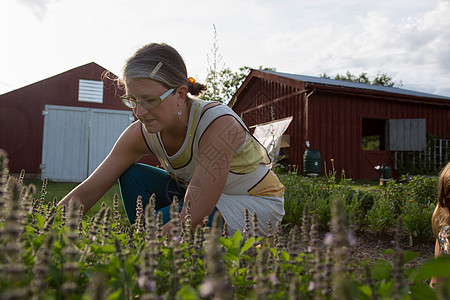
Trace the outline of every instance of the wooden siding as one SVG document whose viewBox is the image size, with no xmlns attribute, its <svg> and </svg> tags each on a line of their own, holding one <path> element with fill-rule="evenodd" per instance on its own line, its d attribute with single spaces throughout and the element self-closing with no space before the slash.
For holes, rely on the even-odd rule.
<svg viewBox="0 0 450 300">
<path fill-rule="evenodd" d="M 262 79 L 255 78 L 247 87 L 245 94 L 240 96 L 241 99 L 245 99 L 245 101 L 236 102 L 233 108 L 241 117 L 246 125 L 250 127 L 254 125 L 281 119 L 292 116 L 293 119 L 285 134 L 290 135 L 290 141 L 291 145 L 289 149 L 289 157 L 297 156 L 294 150 L 299 148 L 299 144 L 304 142 L 303 130 L 304 124 L 302 121 L 304 114 L 304 107 L 303 100 L 304 94 L 302 89 Z M 293 162 L 298 164 L 298 158 Z"/>
<path fill-rule="evenodd" d="M 120 102 L 119 97 L 122 92 L 118 91 L 114 83 L 110 80 L 104 80 L 103 103 L 78 102 L 79 79 L 96 80 L 102 80 L 102 74 L 107 70 L 94 63 L 90 63 L 8 93 L 0 95 L 0 148 L 7 150 L 10 161 L 10 169 L 12 173 L 20 172 L 21 169 L 25 169 L 27 173 L 37 174 L 41 173 L 40 166 L 42 154 L 44 118 L 42 114 L 45 105 L 74 106 L 107 109 L 129 110 Z"/>
<path fill-rule="evenodd" d="M 389 151 L 426 151 L 426 119 L 389 119 Z"/>
<path fill-rule="evenodd" d="M 291 163 L 298 165 L 302 172 L 303 154 L 306 148 L 305 141 L 309 140 L 312 149 L 318 149 L 321 153 L 324 167 L 331 169 L 331 159 L 334 159 L 334 165 L 339 175 L 344 168 L 347 177 L 370 179 L 379 178 L 380 174 L 373 167 L 377 164 L 388 163 L 392 165 L 390 151 L 362 151 L 362 119 L 367 118 L 387 120 L 392 119 L 426 119 L 426 132 L 442 139 L 450 134 L 450 100 L 426 98 L 345 88 L 324 86 L 297 81 L 287 81 L 282 77 L 257 71 L 253 71 L 235 95 L 236 100 L 233 106 L 238 115 L 242 115 L 244 122 L 249 126 L 271 121 L 271 107 L 273 112 L 273 120 L 293 116 L 293 120 L 286 132 L 291 137 L 291 145 L 289 152 Z"/>
</svg>

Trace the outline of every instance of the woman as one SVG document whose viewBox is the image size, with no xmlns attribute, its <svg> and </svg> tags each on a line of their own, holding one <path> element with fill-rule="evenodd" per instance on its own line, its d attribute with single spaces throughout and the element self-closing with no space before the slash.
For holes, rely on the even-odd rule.
<svg viewBox="0 0 450 300">
<path fill-rule="evenodd" d="M 440 175 L 438 186 L 438 204 L 433 214 L 432 219 L 432 223 L 433 231 L 436 237 L 435 250 L 435 256 L 437 257 L 443 254 L 450 254 L 450 163 L 448 163 L 442 171 Z M 443 282 L 443 278 L 432 278 L 430 284 L 431 288 Z"/>
<path fill-rule="evenodd" d="M 127 94 L 121 98 L 125 105 L 131 108 L 138 121 L 131 124 L 120 136 L 109 155 L 89 177 L 61 200 L 60 205 L 66 204 L 72 198 L 84 205 L 84 212 L 88 211 L 109 188 L 119 179 L 123 203 L 130 222 L 134 224 L 136 211 L 136 199 L 140 194 L 145 206 L 153 192 L 156 196 L 156 210 L 164 212 L 164 232 L 169 234 L 171 226 L 169 208 L 174 195 L 184 202 L 179 216 L 183 220 L 186 216 L 186 204 L 189 200 L 191 207 L 191 221 L 194 228 L 203 223 L 204 218 L 219 211 L 231 232 L 245 228 L 244 215 L 247 208 L 250 214 L 257 213 L 261 236 L 267 234 L 267 221 L 279 222 L 284 214 L 284 187 L 268 166 L 271 163 L 266 151 L 249 132 L 240 118 L 227 105 L 193 99 L 187 95 L 197 96 L 207 88 L 187 76 L 186 65 L 177 51 L 168 45 L 152 43 L 143 47 L 126 61 L 122 80 Z M 150 154 L 156 155 L 164 170 L 136 163 L 141 157 Z"/>
</svg>

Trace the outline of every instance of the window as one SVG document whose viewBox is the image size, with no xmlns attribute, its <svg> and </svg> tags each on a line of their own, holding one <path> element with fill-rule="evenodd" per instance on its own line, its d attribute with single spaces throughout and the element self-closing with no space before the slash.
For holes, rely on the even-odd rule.
<svg viewBox="0 0 450 300">
<path fill-rule="evenodd" d="M 362 149 L 368 151 L 386 151 L 386 120 L 381 119 L 362 118 Z"/>
<path fill-rule="evenodd" d="M 103 82 L 101 81 L 88 80 L 80 79 L 79 82 L 79 88 L 78 101 L 82 102 L 86 102 L 103 103 Z"/>
</svg>

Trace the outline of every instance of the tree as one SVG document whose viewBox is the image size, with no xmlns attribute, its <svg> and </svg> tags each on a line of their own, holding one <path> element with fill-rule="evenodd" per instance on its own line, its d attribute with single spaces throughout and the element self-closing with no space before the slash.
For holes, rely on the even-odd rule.
<svg viewBox="0 0 450 300">
<path fill-rule="evenodd" d="M 333 78 L 325 73 L 321 74 L 320 77 L 324 78 L 354 82 L 369 84 L 386 86 L 391 87 L 400 87 L 403 85 L 401 80 L 398 82 L 393 80 L 391 76 L 390 76 L 385 73 L 378 72 L 376 77 L 372 80 L 370 80 L 366 72 L 361 73 L 359 76 L 354 75 L 347 71 L 346 74 L 338 74 Z"/>
<path fill-rule="evenodd" d="M 220 85 L 219 76 L 224 71 L 225 63 L 218 69 L 223 57 L 219 52 L 217 32 L 216 26 L 213 23 L 213 45 L 211 49 L 211 53 L 212 57 L 207 54 L 208 68 L 208 74 L 206 78 L 206 81 L 208 88 L 204 95 L 200 98 L 205 98 L 209 100 L 214 101 L 223 102 L 220 96 L 220 90 L 219 83 Z"/>
<path fill-rule="evenodd" d="M 211 56 L 207 54 L 208 66 L 208 73 L 206 80 L 208 90 L 199 98 L 204 100 L 215 101 L 223 103 L 228 103 L 241 85 L 252 69 L 251 67 L 247 66 L 240 67 L 238 71 L 232 71 L 229 67 L 225 67 L 225 63 L 222 64 L 223 57 L 219 52 L 217 32 L 215 25 L 213 25 L 214 30 L 213 35 L 213 45 L 211 49 Z M 277 69 L 259 66 L 259 70 L 274 71 Z"/>
</svg>

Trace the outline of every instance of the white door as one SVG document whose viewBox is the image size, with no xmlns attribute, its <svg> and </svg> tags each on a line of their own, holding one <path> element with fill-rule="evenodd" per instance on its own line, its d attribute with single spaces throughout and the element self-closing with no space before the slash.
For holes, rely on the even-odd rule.
<svg viewBox="0 0 450 300">
<path fill-rule="evenodd" d="M 111 150 L 116 140 L 122 132 L 133 120 L 131 111 L 109 110 L 46 105 L 44 113 L 44 130 L 41 172 L 41 177 L 53 181 L 76 182 L 81 182 L 90 175 Z"/>
<path fill-rule="evenodd" d="M 91 109 L 89 147 L 89 166 L 88 175 L 91 174 L 109 153 L 120 135 L 123 131 L 134 119 L 131 111 Z"/>
<path fill-rule="evenodd" d="M 44 129 L 42 159 L 41 169 L 42 169 L 41 177 L 54 181 L 60 181 L 75 182 L 82 181 L 87 176 L 88 146 L 88 109 L 84 108 L 56 106 L 46 105 L 44 113 Z"/>
</svg>

